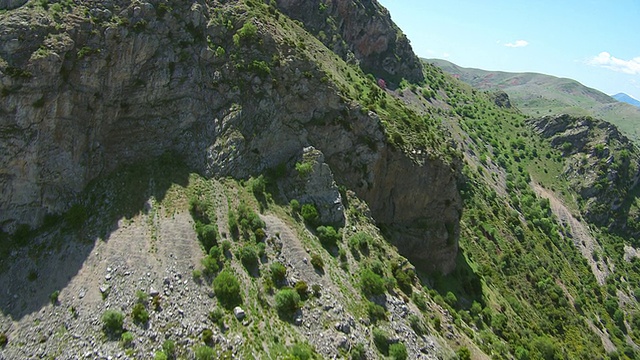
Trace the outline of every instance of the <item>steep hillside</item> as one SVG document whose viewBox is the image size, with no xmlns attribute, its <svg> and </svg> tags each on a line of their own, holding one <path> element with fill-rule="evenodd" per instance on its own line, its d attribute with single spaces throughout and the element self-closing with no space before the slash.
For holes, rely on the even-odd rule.
<svg viewBox="0 0 640 360">
<path fill-rule="evenodd" d="M 589 116 L 602 119 L 616 125 L 629 137 L 637 143 L 640 141 L 640 109 L 618 101 L 599 91 L 585 86 L 574 80 L 554 77 L 548 75 L 533 73 L 513 73 L 467 68 L 463 68 L 445 60 L 435 59 L 424 60 L 433 64 L 454 75 L 464 82 L 483 90 L 494 90 L 498 89 L 506 92 L 516 106 L 529 116 L 537 117 L 552 114 L 569 114 L 577 116 Z"/>
<path fill-rule="evenodd" d="M 384 359 L 635 359 L 640 341 L 640 243 L 637 238 L 639 150 L 613 125 L 585 116 L 526 116 L 505 93 L 475 89 L 432 65 L 419 63 L 387 12 L 374 1 L 172 1 L 52 2 L 1 2 L 0 20 L 0 83 L 3 100 L 0 104 L 0 225 L 0 358 L 310 359 L 315 358 Z"/>
</svg>

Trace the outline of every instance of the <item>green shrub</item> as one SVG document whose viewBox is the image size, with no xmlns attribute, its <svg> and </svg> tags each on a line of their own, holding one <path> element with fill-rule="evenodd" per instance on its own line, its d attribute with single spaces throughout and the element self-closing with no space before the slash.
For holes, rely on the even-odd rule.
<svg viewBox="0 0 640 360">
<path fill-rule="evenodd" d="M 228 240 L 226 240 L 222 242 L 222 249 L 223 253 L 226 253 L 230 251 L 232 245 L 230 241 Z"/>
<path fill-rule="evenodd" d="M 463 346 L 456 351 L 456 354 L 459 360 L 471 360 L 471 354 L 470 350 L 466 347 Z"/>
<path fill-rule="evenodd" d="M 310 261 L 313 267 L 319 270 L 323 270 L 324 266 L 324 263 L 322 259 L 319 255 L 315 254 L 312 254 L 311 257 L 311 261 Z"/>
<path fill-rule="evenodd" d="M 311 225 L 316 225 L 319 219 L 319 214 L 314 204 L 304 204 L 301 209 L 301 214 L 305 222 L 306 222 Z"/>
<path fill-rule="evenodd" d="M 235 275 L 230 270 L 224 270 L 213 280 L 213 286 L 214 292 L 219 301 L 225 308 L 230 309 L 238 305 L 242 302 L 240 291 L 240 285 Z"/>
<path fill-rule="evenodd" d="M 162 347 L 163 351 L 167 356 L 167 357 L 171 359 L 175 358 L 176 347 L 175 342 L 169 339 L 168 339 L 163 342 Z"/>
<path fill-rule="evenodd" d="M 456 296 L 450 290 L 445 296 L 445 302 L 454 308 L 458 301 Z"/>
<path fill-rule="evenodd" d="M 386 311 L 384 307 L 375 303 L 371 302 L 367 302 L 366 306 L 368 315 L 371 322 L 374 323 L 381 320 L 387 320 Z"/>
<path fill-rule="evenodd" d="M 300 306 L 300 295 L 295 290 L 288 288 L 277 291 L 275 296 L 276 306 L 277 311 L 286 314 L 291 314 L 295 312 Z"/>
<path fill-rule="evenodd" d="M 257 34 L 257 27 L 250 21 L 248 21 L 244 23 L 243 27 L 239 29 L 236 33 L 239 37 L 240 40 L 246 40 L 244 41 L 252 40 Z"/>
<path fill-rule="evenodd" d="M 146 306 L 147 302 L 148 296 L 145 292 L 141 290 L 137 290 L 136 293 L 137 303 L 145 304 Z"/>
<path fill-rule="evenodd" d="M 58 302 L 59 293 L 61 293 L 57 290 L 50 295 L 50 300 L 52 305 L 56 305 Z"/>
<path fill-rule="evenodd" d="M 325 246 L 336 246 L 341 239 L 341 234 L 337 231 L 331 226 L 320 226 L 316 229 L 320 242 Z"/>
<path fill-rule="evenodd" d="M 157 351 L 154 356 L 154 360 L 167 360 L 169 359 L 167 354 L 166 354 L 162 351 Z"/>
<path fill-rule="evenodd" d="M 209 276 L 211 276 L 219 271 L 219 267 L 218 260 L 210 256 L 205 256 L 201 261 L 201 263 L 204 269 L 204 273 Z"/>
<path fill-rule="evenodd" d="M 119 334 L 122 332 L 123 326 L 124 315 L 116 310 L 107 310 L 103 313 L 102 318 L 103 328 L 105 332 L 115 334 Z"/>
<path fill-rule="evenodd" d="M 208 329 L 204 329 L 202 333 L 202 341 L 207 344 L 211 344 L 213 341 L 213 334 L 212 330 Z"/>
<path fill-rule="evenodd" d="M 308 293 L 308 286 L 306 282 L 302 280 L 300 280 L 295 283 L 294 288 L 301 298 L 306 298 Z"/>
<path fill-rule="evenodd" d="M 8 343 L 8 338 L 6 334 L 4 333 L 0 333 L 0 348 L 4 348 Z"/>
<path fill-rule="evenodd" d="M 286 276 L 286 267 L 281 263 L 276 261 L 271 264 L 270 267 L 272 277 L 275 283 L 279 282 L 284 280 Z"/>
<path fill-rule="evenodd" d="M 209 256 L 213 259 L 218 260 L 221 258 L 222 254 L 222 250 L 217 246 L 212 246 L 209 250 Z"/>
<path fill-rule="evenodd" d="M 231 234 L 234 238 L 238 236 L 239 229 L 238 225 L 238 221 L 236 215 L 234 211 L 230 209 L 228 212 L 228 226 Z"/>
<path fill-rule="evenodd" d="M 251 190 L 255 197 L 259 197 L 263 196 L 266 188 L 266 182 L 264 176 L 260 175 L 259 177 L 255 178 L 250 178 L 247 182 L 248 186 Z M 270 70 L 267 65 L 268 74 Z M 253 64 L 258 61 L 254 60 Z M 264 69 L 259 70 L 264 72 Z M 256 72 L 260 73 L 257 69 Z M 263 61 L 258 63 L 264 63 Z M 266 67 L 266 62 L 265 65 Z M 263 64 L 258 64 L 261 65 Z M 251 70 L 251 65 L 250 68 Z"/>
<path fill-rule="evenodd" d="M 427 304 L 425 298 L 422 294 L 416 292 L 412 294 L 412 299 L 416 306 L 422 311 L 426 311 L 427 309 Z"/>
<path fill-rule="evenodd" d="M 196 347 L 195 354 L 195 359 L 198 360 L 212 360 L 216 359 L 216 355 L 215 351 L 211 348 L 205 345 L 197 348 Z"/>
<path fill-rule="evenodd" d="M 404 344 L 399 342 L 400 343 L 395 343 L 390 345 L 389 348 L 389 355 L 391 359 L 398 360 L 406 360 L 408 357 L 408 355 L 406 347 Z"/>
<path fill-rule="evenodd" d="M 224 317 L 224 312 L 220 308 L 216 307 L 210 312 L 209 313 L 209 319 L 214 323 L 220 326 L 222 324 Z"/>
<path fill-rule="evenodd" d="M 252 245 L 246 245 L 239 249 L 238 256 L 245 267 L 249 269 L 256 266 L 258 263 L 258 254 L 256 248 Z"/>
<path fill-rule="evenodd" d="M 202 275 L 202 271 L 197 269 L 194 269 L 192 272 L 192 277 L 194 281 L 199 283 L 201 280 Z"/>
<path fill-rule="evenodd" d="M 266 234 L 264 230 L 265 229 L 259 228 L 255 230 L 254 234 L 257 241 L 261 241 L 266 238 Z"/>
<path fill-rule="evenodd" d="M 141 303 L 136 303 L 133 308 L 131 316 L 132 316 L 134 322 L 138 323 L 143 324 L 147 323 L 149 319 L 149 314 L 145 307 L 145 305 Z"/>
<path fill-rule="evenodd" d="M 318 284 L 313 284 L 312 287 L 313 295 L 319 298 L 321 294 L 321 286 Z"/>
<path fill-rule="evenodd" d="M 218 237 L 218 230 L 216 225 L 212 224 L 204 224 L 196 220 L 195 230 L 198 238 L 207 253 L 208 253 L 211 248 L 216 244 Z"/>
<path fill-rule="evenodd" d="M 312 163 L 308 162 L 299 163 L 299 162 L 295 164 L 295 168 L 298 173 L 301 177 L 305 177 L 311 174 L 312 170 L 313 170 Z"/>
<path fill-rule="evenodd" d="M 308 344 L 304 343 L 297 343 L 292 346 L 291 351 L 291 355 L 293 359 L 298 360 L 309 360 L 314 358 L 314 351 L 312 347 Z"/>
<path fill-rule="evenodd" d="M 427 333 L 427 329 L 422 319 L 418 316 L 414 314 L 410 314 L 408 318 L 410 325 L 416 334 L 421 335 L 422 335 Z"/>
<path fill-rule="evenodd" d="M 295 199 L 293 199 L 290 201 L 290 205 L 292 212 L 297 213 L 301 211 L 301 207 L 299 201 Z"/>
<path fill-rule="evenodd" d="M 383 278 L 369 269 L 366 268 L 361 271 L 360 277 L 360 282 L 361 288 L 364 294 L 369 295 L 379 295 L 385 293 L 385 284 Z"/>
<path fill-rule="evenodd" d="M 257 213 L 251 208 L 243 202 L 238 205 L 238 220 L 240 227 L 246 231 L 251 231 L 255 232 L 258 228 L 265 228 L 266 224 L 262 221 Z"/>
<path fill-rule="evenodd" d="M 389 354 L 389 346 L 388 335 L 382 330 L 378 328 L 374 328 L 372 332 L 373 340 L 374 343 L 376 347 L 381 353 L 385 355 Z"/>
<path fill-rule="evenodd" d="M 374 240 L 370 235 L 364 232 L 360 231 L 350 236 L 348 242 L 352 252 L 359 250 L 365 252 L 369 249 L 369 243 Z"/>
<path fill-rule="evenodd" d="M 131 346 L 134 339 L 134 337 L 132 333 L 128 331 L 127 331 L 123 333 L 122 332 L 121 338 L 120 340 L 123 347 L 129 347 Z"/>
<path fill-rule="evenodd" d="M 351 360 L 365 360 L 366 358 L 366 352 L 365 347 L 363 343 L 358 343 L 352 348 L 351 353 Z"/>
<path fill-rule="evenodd" d="M 399 268 L 394 271 L 394 276 L 400 289 L 405 293 L 410 296 L 412 293 L 413 287 L 412 289 L 413 280 L 411 276 L 406 273 L 408 272 L 406 272 L 400 268 Z"/>
</svg>

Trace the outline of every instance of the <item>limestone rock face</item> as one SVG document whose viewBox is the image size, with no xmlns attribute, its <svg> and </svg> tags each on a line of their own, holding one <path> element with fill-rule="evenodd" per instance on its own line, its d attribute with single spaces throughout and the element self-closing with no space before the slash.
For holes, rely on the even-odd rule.
<svg viewBox="0 0 640 360">
<path fill-rule="evenodd" d="M 235 1 L 208 7 L 200 3 L 170 2 L 170 11 L 147 2 L 123 1 L 88 3 L 57 19 L 42 11 L 11 10 L 0 17 L 0 87 L 3 93 L 0 108 L 0 223 L 5 231 L 13 231 L 20 222 L 36 227 L 47 213 L 64 212 L 90 181 L 113 171 L 119 166 L 157 157 L 167 152 L 180 155 L 193 170 L 206 175 L 246 178 L 287 163 L 291 167 L 302 156 L 312 156 L 315 178 L 303 187 L 309 200 L 318 204 L 324 221 L 343 224 L 342 203 L 336 184 L 346 186 L 367 202 L 376 221 L 387 228 L 403 254 L 426 263 L 428 268 L 450 272 L 455 260 L 461 203 L 456 184 L 459 167 L 441 158 L 412 158 L 389 143 L 380 119 L 343 95 L 317 63 L 285 37 L 271 21 L 236 11 Z M 411 59 L 415 57 L 386 14 L 375 2 L 356 9 L 349 2 L 326 2 L 332 18 L 340 24 L 349 45 L 364 67 L 379 69 L 407 78 L 412 77 Z M 245 24 L 256 29 L 249 39 L 234 39 Z M 401 61 L 384 62 L 397 50 Z M 285 10 L 297 3 L 282 1 L 278 5 Z M 303 194 L 288 194 L 292 199 Z"/>
<path fill-rule="evenodd" d="M 26 0 L 0 0 L 0 10 L 9 10 L 17 8 L 23 5 L 28 1 Z"/>
<path fill-rule="evenodd" d="M 315 34 L 328 47 L 347 60 L 353 57 L 358 60 L 365 71 L 397 84 L 403 78 L 417 82 L 424 80 L 420 61 L 413 52 L 408 40 L 391 20 L 388 11 L 375 1 L 310 0 L 276 0 L 278 7 L 288 15 L 303 22 L 308 29 Z"/>
</svg>

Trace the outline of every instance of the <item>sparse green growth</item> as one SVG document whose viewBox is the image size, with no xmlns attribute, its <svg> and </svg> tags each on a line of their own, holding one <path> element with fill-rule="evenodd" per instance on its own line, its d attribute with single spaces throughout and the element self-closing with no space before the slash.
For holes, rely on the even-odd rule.
<svg viewBox="0 0 640 360">
<path fill-rule="evenodd" d="M 50 300 L 52 305 L 56 305 L 58 303 L 58 299 L 60 291 L 59 290 L 55 290 L 50 296 Z"/>
<path fill-rule="evenodd" d="M 369 269 L 366 268 L 360 272 L 360 283 L 362 291 L 366 295 L 379 295 L 385 293 L 385 283 L 382 277 Z"/>
<path fill-rule="evenodd" d="M 201 334 L 202 341 L 206 344 L 212 344 L 213 340 L 213 334 L 212 330 L 207 328 L 202 331 L 202 336 Z"/>
<path fill-rule="evenodd" d="M 303 300 L 307 297 L 309 291 L 308 286 L 306 282 L 302 280 L 300 280 L 295 283 L 294 288 Z"/>
<path fill-rule="evenodd" d="M 103 313 L 102 317 L 103 329 L 106 332 L 114 335 L 118 335 L 122 333 L 124 316 L 123 314 L 117 311 L 113 310 L 108 310 Z"/>
<path fill-rule="evenodd" d="M 372 332 L 373 340 L 374 343 L 376 347 L 382 354 L 387 355 L 389 354 L 389 341 L 387 333 L 382 330 L 378 328 L 374 328 Z"/>
<path fill-rule="evenodd" d="M 304 177 L 309 176 L 313 170 L 313 166 L 311 162 L 303 162 L 301 163 L 299 162 L 295 164 L 295 168 L 299 175 L 299 176 Z"/>
<path fill-rule="evenodd" d="M 120 340 L 122 346 L 126 348 L 131 346 L 133 342 L 134 338 L 133 334 L 131 332 L 127 331 L 123 333 L 122 334 Z"/>
<path fill-rule="evenodd" d="M 271 273 L 273 280 L 276 284 L 284 280 L 286 276 L 286 268 L 282 263 L 275 261 L 277 262 L 273 262 L 270 266 Z"/>
<path fill-rule="evenodd" d="M 212 360 L 216 359 L 216 354 L 214 350 L 210 347 L 203 345 L 204 346 L 199 346 L 195 351 L 195 356 L 196 360 Z"/>
<path fill-rule="evenodd" d="M 391 359 L 398 360 L 406 360 L 408 357 L 408 353 L 406 347 L 403 343 L 399 342 L 397 343 L 391 344 L 389 347 L 389 356 Z"/>
<path fill-rule="evenodd" d="M 132 316 L 133 321 L 140 324 L 145 324 L 148 322 L 149 318 L 149 314 L 144 304 L 138 302 L 134 305 L 131 316 Z"/>
<path fill-rule="evenodd" d="M 312 254 L 310 263 L 311 261 L 312 266 L 318 270 L 323 270 L 324 266 L 324 263 L 322 259 L 319 255 L 315 254 Z"/>
<path fill-rule="evenodd" d="M 301 210 L 301 214 L 303 218 L 308 224 L 313 225 L 317 224 L 317 223 L 319 219 L 319 214 L 314 204 L 304 204 Z"/>
<path fill-rule="evenodd" d="M 376 322 L 381 321 L 386 321 L 387 319 L 386 313 L 386 309 L 382 306 L 372 302 L 367 302 L 367 313 L 371 322 L 375 324 Z"/>
<path fill-rule="evenodd" d="M 292 360 L 309 360 L 314 359 L 314 355 L 315 351 L 313 349 L 309 344 L 305 343 L 297 343 L 292 346 L 290 355 L 291 353 Z"/>
<path fill-rule="evenodd" d="M 340 232 L 336 231 L 332 226 L 318 226 L 317 231 L 318 237 L 321 243 L 325 246 L 336 246 L 342 237 Z"/>
<path fill-rule="evenodd" d="M 298 292 L 289 288 L 285 288 L 278 291 L 275 296 L 276 306 L 277 311 L 284 315 L 289 316 L 299 309 L 301 300 Z"/>
</svg>

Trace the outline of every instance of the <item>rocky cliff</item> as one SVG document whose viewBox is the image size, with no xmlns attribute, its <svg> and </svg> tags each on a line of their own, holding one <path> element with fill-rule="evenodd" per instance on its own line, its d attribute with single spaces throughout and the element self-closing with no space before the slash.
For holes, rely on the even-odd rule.
<svg viewBox="0 0 640 360">
<path fill-rule="evenodd" d="M 431 269 L 451 271 L 456 251 L 461 202 L 456 186 L 457 167 L 443 156 L 425 156 L 422 160 L 391 144 L 379 116 L 365 109 L 345 91 L 344 73 L 349 67 L 318 40 L 321 27 L 303 22 L 318 39 L 282 14 L 280 10 L 306 21 L 304 7 L 296 8 L 296 2 L 278 1 L 277 7 L 255 1 L 133 2 L 92 2 L 41 4 L 30 3 L 1 15 L 0 64 L 3 102 L 0 106 L 1 188 L 0 221 L 4 230 L 12 231 L 19 222 L 38 227 L 46 214 L 64 212 L 87 183 L 122 166 L 170 152 L 178 154 L 195 170 L 210 177 L 223 176 L 245 178 L 296 160 L 309 145 L 320 151 L 338 183 L 352 189 L 370 205 L 375 220 L 392 229 L 399 246 Z M 339 25 L 342 47 L 335 49 L 344 57 L 351 50 L 364 69 L 380 76 L 420 78 L 420 67 L 407 42 L 377 3 L 328 2 L 323 10 L 314 2 L 304 3 L 325 13 Z M 323 197 L 330 208 L 341 199 Z"/>
<path fill-rule="evenodd" d="M 588 117 L 576 117 L 568 115 L 558 115 L 529 120 L 535 130 L 550 141 L 551 145 L 563 152 L 564 168 L 563 175 L 580 196 L 581 210 L 587 220 L 601 226 L 605 226 L 632 238 L 637 238 L 639 233 L 637 226 L 638 212 L 633 195 L 640 180 L 640 154 L 628 138 L 621 134 L 615 126 L 610 123 Z"/>
</svg>

